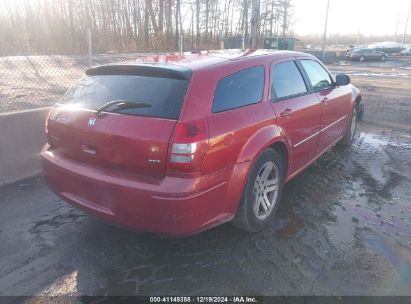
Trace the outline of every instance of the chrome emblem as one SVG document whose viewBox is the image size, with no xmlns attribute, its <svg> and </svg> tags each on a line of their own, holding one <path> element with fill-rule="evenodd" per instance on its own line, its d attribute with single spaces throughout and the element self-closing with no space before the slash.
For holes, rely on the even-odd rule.
<svg viewBox="0 0 411 304">
<path fill-rule="evenodd" d="M 88 126 L 91 127 L 95 126 L 96 122 L 96 118 L 90 118 L 88 122 Z"/>
<path fill-rule="evenodd" d="M 147 161 L 151 164 L 159 164 L 162 162 L 160 160 L 150 159 Z"/>
</svg>

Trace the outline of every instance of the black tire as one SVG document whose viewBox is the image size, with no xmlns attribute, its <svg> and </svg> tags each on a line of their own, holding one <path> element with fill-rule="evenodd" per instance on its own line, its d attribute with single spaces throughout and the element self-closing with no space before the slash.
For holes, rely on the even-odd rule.
<svg viewBox="0 0 411 304">
<path fill-rule="evenodd" d="M 340 145 L 345 146 L 351 146 L 355 138 L 355 135 L 357 127 L 357 110 L 358 112 L 357 105 L 355 105 L 350 117 L 350 121 L 346 130 L 346 132 L 343 138 L 339 143 Z M 354 119 L 354 123 L 353 121 Z M 353 129 L 354 127 L 354 131 Z"/>
<path fill-rule="evenodd" d="M 272 219 L 277 211 L 281 200 L 282 191 L 284 183 L 284 171 L 282 157 L 274 149 L 267 149 L 254 161 L 253 166 L 249 174 L 243 194 L 235 217 L 232 222 L 233 225 L 240 229 L 250 232 L 260 232 Z M 266 218 L 262 219 L 258 218 L 254 210 L 257 205 L 256 197 L 258 192 L 255 191 L 257 177 L 264 168 L 271 163 L 276 167 L 278 176 L 278 189 L 273 200 L 273 206 L 269 214 Z"/>
<path fill-rule="evenodd" d="M 386 61 L 387 59 L 387 58 L 384 54 L 381 58 L 382 61 Z"/>
<path fill-rule="evenodd" d="M 365 61 L 365 57 L 363 56 L 362 55 L 359 59 L 360 62 L 364 62 Z"/>
</svg>

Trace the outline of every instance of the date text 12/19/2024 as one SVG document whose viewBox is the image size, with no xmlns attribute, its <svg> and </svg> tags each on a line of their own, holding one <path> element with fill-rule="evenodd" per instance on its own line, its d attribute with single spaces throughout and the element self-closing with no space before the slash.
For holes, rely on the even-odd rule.
<svg viewBox="0 0 411 304">
<path fill-rule="evenodd" d="M 149 300 L 150 303 L 257 303 L 259 302 L 256 297 L 240 296 L 229 297 L 219 296 L 195 296 L 197 297 L 184 296 L 180 297 L 176 296 L 171 297 L 150 297 Z"/>
</svg>

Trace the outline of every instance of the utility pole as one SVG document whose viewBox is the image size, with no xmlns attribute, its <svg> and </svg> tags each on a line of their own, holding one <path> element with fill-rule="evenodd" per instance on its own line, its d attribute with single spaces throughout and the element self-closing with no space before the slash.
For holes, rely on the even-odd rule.
<svg viewBox="0 0 411 304">
<path fill-rule="evenodd" d="M 252 0 L 252 8 L 251 27 L 251 41 L 250 45 L 251 49 L 257 49 L 258 45 L 258 31 L 260 24 L 260 0 Z"/>
<path fill-rule="evenodd" d="M 92 35 L 92 24 L 89 19 L 88 22 L 88 28 L 86 34 L 87 51 L 88 63 L 88 67 L 92 67 L 93 65 L 93 54 Z M 73 11 L 77 10 L 77 9 L 81 3 L 80 0 L 75 0 L 74 3 L 71 3 L 74 5 L 72 9 Z"/>
<path fill-rule="evenodd" d="M 200 45 L 201 34 L 200 31 L 200 0 L 196 0 L 196 49 L 198 49 Z"/>
<path fill-rule="evenodd" d="M 411 11 L 411 6 L 410 4 L 407 17 L 405 27 L 403 36 L 402 43 L 404 45 L 407 32 L 408 24 Z"/>
<path fill-rule="evenodd" d="M 87 32 L 87 36 L 88 54 L 88 66 L 91 67 L 92 67 L 93 63 L 92 50 L 92 33 L 90 27 Z"/>
<path fill-rule="evenodd" d="M 329 10 L 330 0 L 327 0 L 326 18 L 325 19 L 324 35 L 323 37 L 322 54 L 322 60 L 324 63 L 325 59 L 325 51 L 326 37 L 327 33 L 328 21 Z"/>
<path fill-rule="evenodd" d="M 276 34 L 277 46 L 277 50 L 281 49 L 279 47 L 279 32 L 280 20 L 279 22 L 280 16 L 280 12 L 277 12 L 276 23 Z"/>
<path fill-rule="evenodd" d="M 180 12 L 180 0 L 178 0 L 176 1 L 175 18 L 175 23 L 176 33 L 175 42 L 176 50 L 177 48 L 180 52 L 180 23 L 179 18 L 181 17 Z"/>
<path fill-rule="evenodd" d="M 282 0 L 283 10 L 283 16 L 282 33 L 282 37 L 285 38 L 286 38 L 286 36 L 288 28 L 288 12 L 290 4 L 290 0 L 284 0 L 283 2 Z"/>
<path fill-rule="evenodd" d="M 246 44 L 245 40 L 248 35 L 248 0 L 243 0 L 243 9 L 241 22 L 242 40 L 242 50 L 245 50 L 246 48 L 245 44 Z"/>
<path fill-rule="evenodd" d="M 400 20 L 400 11 L 398 11 L 397 18 L 396 26 L 395 31 L 395 36 L 394 41 L 397 42 L 398 34 L 398 28 Z"/>
<path fill-rule="evenodd" d="M 183 43 L 183 34 L 184 36 L 183 29 L 182 20 L 181 11 L 181 7 L 180 0 L 177 0 L 178 6 L 179 24 L 179 50 L 180 54 L 182 54 L 184 50 Z"/>
</svg>

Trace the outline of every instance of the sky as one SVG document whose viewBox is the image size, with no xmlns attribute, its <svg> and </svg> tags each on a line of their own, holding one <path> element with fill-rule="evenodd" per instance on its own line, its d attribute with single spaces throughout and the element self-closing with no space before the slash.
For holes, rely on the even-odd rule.
<svg viewBox="0 0 411 304">
<path fill-rule="evenodd" d="M 330 0 L 329 18 L 328 25 L 328 33 L 355 34 L 359 31 L 363 35 L 369 36 L 390 34 L 394 35 L 396 31 L 397 20 L 399 20 L 398 27 L 398 35 L 402 37 L 404 31 L 408 10 L 411 4 L 411 0 Z M 293 25 L 294 30 L 297 35 L 318 34 L 322 34 L 324 29 L 327 0 L 291 0 L 294 6 Z M 411 17 L 410 19 L 407 33 L 411 33 Z"/>
</svg>

